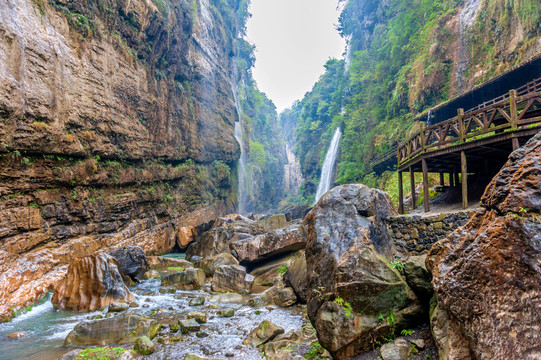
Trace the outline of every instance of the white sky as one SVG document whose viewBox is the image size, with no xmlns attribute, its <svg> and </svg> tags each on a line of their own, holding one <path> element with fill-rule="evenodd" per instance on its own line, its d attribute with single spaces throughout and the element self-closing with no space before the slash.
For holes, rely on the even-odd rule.
<svg viewBox="0 0 541 360">
<path fill-rule="evenodd" d="M 280 112 L 291 105 L 294 101 L 303 97 L 306 92 L 310 90 L 324 70 L 323 64 L 330 58 L 341 58 L 345 48 L 345 40 L 341 38 L 335 26 L 338 22 L 337 0 L 252 0 L 250 8 L 252 15 L 247 24 L 247 40 L 251 43 L 256 45 L 256 62 L 252 73 L 260 90 L 264 92 L 275 104 Z"/>
</svg>

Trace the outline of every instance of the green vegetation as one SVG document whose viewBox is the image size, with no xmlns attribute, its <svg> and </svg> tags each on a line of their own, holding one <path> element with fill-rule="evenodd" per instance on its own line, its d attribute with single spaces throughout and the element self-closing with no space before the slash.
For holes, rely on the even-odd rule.
<svg viewBox="0 0 541 360">
<path fill-rule="evenodd" d="M 308 360 L 325 360 L 322 356 L 325 350 L 323 348 L 317 341 L 312 343 L 311 342 L 309 350 L 305 355 L 304 353 L 304 358 Z"/>
<path fill-rule="evenodd" d="M 102 347 L 88 348 L 81 351 L 75 359 L 78 360 L 110 360 L 118 358 L 127 350 L 121 347 L 111 347 L 105 346 L 107 347 Z"/>
<path fill-rule="evenodd" d="M 167 270 L 172 271 L 183 271 L 186 269 L 182 267 L 168 267 Z"/>
<path fill-rule="evenodd" d="M 353 311 L 350 303 L 346 301 L 342 298 L 338 296 L 335 299 L 333 302 L 340 306 L 344 309 L 346 316 L 350 318 L 353 318 Z"/>
<path fill-rule="evenodd" d="M 285 274 L 287 271 L 289 266 L 290 265 L 286 264 L 281 266 L 277 269 L 277 273 L 281 274 Z"/>
</svg>

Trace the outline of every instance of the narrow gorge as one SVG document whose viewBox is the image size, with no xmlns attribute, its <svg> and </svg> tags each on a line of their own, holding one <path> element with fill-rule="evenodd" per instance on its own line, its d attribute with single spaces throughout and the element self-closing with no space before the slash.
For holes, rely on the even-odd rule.
<svg viewBox="0 0 541 360">
<path fill-rule="evenodd" d="M 309 91 L 283 110 L 259 87 L 257 46 L 249 41 L 248 28 L 256 0 L 0 0 L 0 359 L 184 359 L 191 360 L 244 359 L 381 359 L 501 360 L 541 359 L 541 55 L 541 3 L 533 0 L 438 0 L 336 0 L 336 31 L 346 44 L 342 56 L 322 62 L 322 73 Z M 301 17 L 314 17 L 316 5 L 304 0 L 306 8 Z"/>
</svg>

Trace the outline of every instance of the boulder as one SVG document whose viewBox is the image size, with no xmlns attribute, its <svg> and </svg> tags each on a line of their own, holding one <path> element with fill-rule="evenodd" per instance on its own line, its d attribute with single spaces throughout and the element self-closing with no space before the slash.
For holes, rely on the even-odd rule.
<svg viewBox="0 0 541 360">
<path fill-rule="evenodd" d="M 180 331 L 184 334 L 191 332 L 195 332 L 200 330 L 201 327 L 199 323 L 193 319 L 187 319 L 185 320 L 179 320 L 179 325 Z"/>
<path fill-rule="evenodd" d="M 185 250 L 188 246 L 190 244 L 195 240 L 196 227 L 192 226 L 182 226 L 184 227 L 179 227 L 177 228 L 176 237 L 176 242 L 178 246 L 181 250 Z"/>
<path fill-rule="evenodd" d="M 205 276 L 204 272 L 200 269 L 196 268 L 189 268 L 182 271 L 172 271 L 164 272 L 162 276 L 161 281 L 162 286 L 173 285 L 175 288 L 183 290 L 195 290 L 200 288 L 205 282 Z"/>
<path fill-rule="evenodd" d="M 158 279 L 161 277 L 158 271 L 154 270 L 149 270 L 143 274 L 141 278 L 145 280 L 152 279 Z"/>
<path fill-rule="evenodd" d="M 230 243 L 236 241 L 252 237 L 264 233 L 265 229 L 260 224 L 248 219 L 235 221 L 227 218 L 219 218 L 202 225 L 197 228 L 196 240 L 190 244 L 186 251 L 187 258 L 192 260 L 196 256 L 203 258 L 211 257 L 221 253 L 228 253 Z"/>
<path fill-rule="evenodd" d="M 281 228 L 270 232 L 253 237 L 233 242 L 229 245 L 232 252 L 237 258 L 241 264 L 248 264 L 261 261 L 274 256 L 303 249 L 306 244 L 306 232 L 302 224 L 295 224 L 285 228 Z"/>
<path fill-rule="evenodd" d="M 222 253 L 199 261 L 194 264 L 198 267 L 204 271 L 206 276 L 213 276 L 217 268 L 222 265 L 239 265 L 238 261 L 232 254 L 228 253 Z"/>
<path fill-rule="evenodd" d="M 206 314 L 202 312 L 191 311 L 187 314 L 187 318 L 196 320 L 199 324 L 203 324 L 207 322 L 207 316 Z"/>
<path fill-rule="evenodd" d="M 130 305 L 126 303 L 110 303 L 108 307 L 108 312 L 111 313 L 118 312 L 122 312 L 128 310 L 130 307 Z"/>
<path fill-rule="evenodd" d="M 14 331 L 16 332 L 12 332 L 6 335 L 6 338 L 10 340 L 17 340 L 27 336 L 30 335 L 30 332 L 24 331 Z"/>
<path fill-rule="evenodd" d="M 206 300 L 205 297 L 201 296 L 197 296 L 199 297 L 196 297 L 191 300 L 190 301 L 189 305 L 192 306 L 200 306 L 204 304 Z"/>
<path fill-rule="evenodd" d="M 133 300 L 134 296 L 125 285 L 119 272 L 116 261 L 112 257 L 105 253 L 99 253 L 75 260 L 69 264 L 66 276 L 57 286 L 51 301 L 55 307 L 64 310 L 87 311 L 93 311 L 102 309 L 114 302 L 129 302 Z"/>
<path fill-rule="evenodd" d="M 433 287 L 431 283 L 432 275 L 427 269 L 425 264 L 427 255 L 410 256 L 404 263 L 404 275 L 407 283 L 423 304 L 428 305 L 433 295 Z"/>
<path fill-rule="evenodd" d="M 111 256 L 116 260 L 120 273 L 130 276 L 132 279 L 145 273 L 149 268 L 149 263 L 147 258 L 144 252 L 141 247 L 137 246 L 126 246 L 111 250 L 107 253 Z"/>
<path fill-rule="evenodd" d="M 247 305 L 257 307 L 271 305 L 277 305 L 283 307 L 287 307 L 291 306 L 297 302 L 297 298 L 292 288 L 286 287 L 287 288 L 274 286 L 259 295 L 250 299 L 247 303 Z"/>
<path fill-rule="evenodd" d="M 540 264 L 541 254 L 540 238 L 541 222 L 539 215 L 541 208 L 541 134 L 537 134 L 525 145 L 511 154 L 507 162 L 487 187 L 481 201 L 482 209 L 475 213 L 468 223 L 432 246 L 427 258 L 427 269 L 432 272 L 437 305 L 432 314 L 432 328 L 440 354 L 440 359 L 454 359 L 456 352 L 465 359 L 535 359 L 541 356 L 541 278 Z"/>
<path fill-rule="evenodd" d="M 297 219 L 304 219 L 304 218 L 312 208 L 306 205 L 298 205 L 296 206 L 292 206 L 285 209 L 283 211 L 287 221 L 290 222 Z"/>
<path fill-rule="evenodd" d="M 217 311 L 217 315 L 220 317 L 226 318 L 233 317 L 235 314 L 235 310 L 230 308 L 228 309 L 224 309 Z"/>
<path fill-rule="evenodd" d="M 292 262 L 293 256 L 289 255 L 278 258 L 273 259 L 256 265 L 249 273 L 255 277 L 254 286 L 265 287 L 277 286 L 281 287 L 285 287 L 284 278 L 284 274 Z"/>
<path fill-rule="evenodd" d="M 235 292 L 243 294 L 249 293 L 254 281 L 254 277 L 246 273 L 246 268 L 239 265 L 222 265 L 217 268 L 212 279 L 212 291 L 219 292 Z"/>
<path fill-rule="evenodd" d="M 254 329 L 250 332 L 243 342 L 244 345 L 248 346 L 257 347 L 270 341 L 280 334 L 284 334 L 284 329 L 280 327 L 275 325 L 268 320 L 264 320 Z"/>
<path fill-rule="evenodd" d="M 100 346 L 110 344 L 120 344 L 134 342 L 138 337 L 145 336 L 152 339 L 156 336 L 162 325 L 158 322 L 147 317 L 132 313 L 124 313 L 113 317 L 80 322 L 75 327 L 68 335 L 65 340 L 65 345 L 76 345 L 89 346 L 93 345 Z"/>
<path fill-rule="evenodd" d="M 411 349 L 410 345 L 407 340 L 403 339 L 397 339 L 393 342 L 387 343 L 382 346 L 380 350 L 381 358 L 383 360 L 406 360 L 410 357 L 411 353 Z"/>
<path fill-rule="evenodd" d="M 76 360 L 79 354 L 82 350 L 83 349 L 74 349 L 76 350 L 72 350 L 67 353 L 63 354 L 59 359 L 60 360 Z"/>
<path fill-rule="evenodd" d="M 282 228 L 286 227 L 288 223 L 285 215 L 283 214 L 276 214 L 263 219 L 259 221 L 259 223 L 263 228 L 265 232 L 269 232 Z"/>
<path fill-rule="evenodd" d="M 155 346 L 153 342 L 146 336 L 143 336 L 136 339 L 134 345 L 134 350 L 138 353 L 144 355 L 148 355 L 152 354 L 155 350 Z"/>
<path fill-rule="evenodd" d="M 157 256 L 149 256 L 148 258 L 150 269 L 160 271 L 165 271 L 169 268 L 174 267 L 172 268 L 177 268 L 181 267 L 186 269 L 194 267 L 193 263 L 186 260 L 167 257 Z"/>
<path fill-rule="evenodd" d="M 307 283 L 306 278 L 307 278 L 306 257 L 304 251 L 300 251 L 298 254 L 290 264 L 288 268 L 283 277 L 285 284 L 292 287 L 300 303 L 306 303 L 308 295 Z"/>
<path fill-rule="evenodd" d="M 308 291 L 307 307 L 310 319 L 317 331 L 320 344 L 332 354 L 334 358 L 340 359 L 354 356 L 371 348 L 373 341 L 389 335 L 392 331 L 414 326 L 421 320 L 422 308 L 417 298 L 401 276 L 390 264 L 384 255 L 391 256 L 392 248 L 385 221 L 396 212 L 388 195 L 382 191 L 369 188 L 363 185 L 344 185 L 335 188 L 325 194 L 305 218 L 305 226 L 308 232 L 308 240 L 306 250 L 307 285 Z M 386 317 L 392 313 L 394 319 L 393 324 L 382 324 L 377 320 L 380 315 Z"/>
</svg>

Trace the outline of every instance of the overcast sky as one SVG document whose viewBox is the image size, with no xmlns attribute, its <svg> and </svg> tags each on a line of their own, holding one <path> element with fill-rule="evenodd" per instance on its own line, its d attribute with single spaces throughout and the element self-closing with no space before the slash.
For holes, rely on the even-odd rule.
<svg viewBox="0 0 541 360">
<path fill-rule="evenodd" d="M 341 58 L 345 47 L 345 42 L 338 33 L 335 26 L 338 22 L 337 0 L 252 0 L 250 10 L 252 15 L 247 24 L 247 40 L 251 43 L 256 45 L 256 61 L 253 74 L 260 90 L 264 92 L 275 103 L 279 112 L 288 107 L 297 99 L 301 99 L 306 92 L 310 90 L 324 70 L 323 66 L 329 58 Z"/>
</svg>

